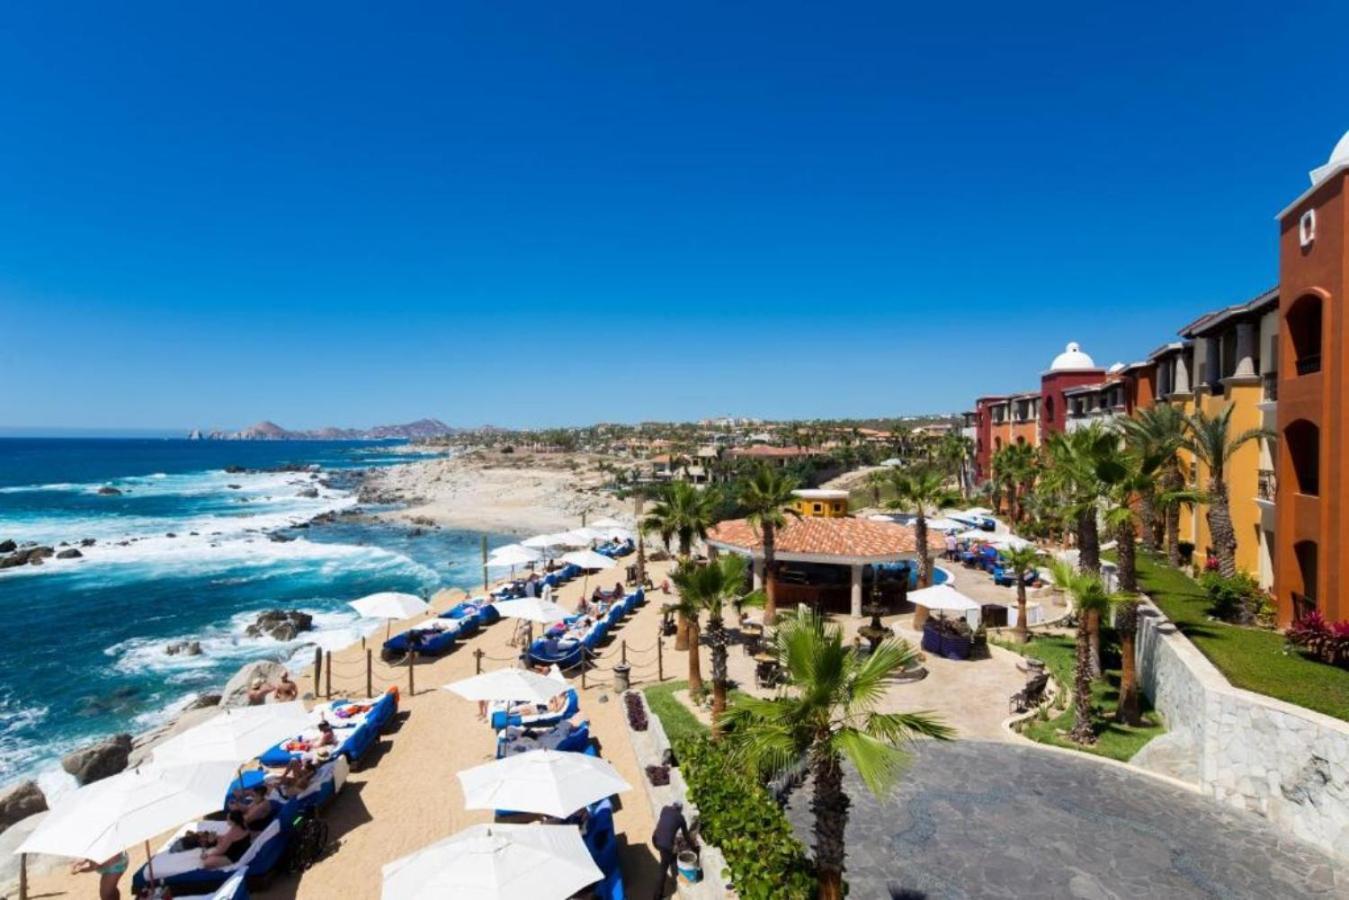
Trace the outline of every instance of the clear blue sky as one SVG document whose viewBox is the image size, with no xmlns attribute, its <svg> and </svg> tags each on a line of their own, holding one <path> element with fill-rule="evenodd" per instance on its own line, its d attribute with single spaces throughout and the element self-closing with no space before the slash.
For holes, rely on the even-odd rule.
<svg viewBox="0 0 1349 900">
<path fill-rule="evenodd" d="M 0 25 L 0 426 L 237 427 L 265 417 L 291 427 L 376 424 L 433 415 L 455 424 L 539 425 L 737 413 L 775 417 L 862 416 L 959 409 L 982 391 L 1026 387 L 1067 340 L 1077 340 L 1103 364 L 1144 355 L 1200 311 L 1251 297 L 1277 280 L 1275 213 L 1302 190 L 1349 122 L 1349 84 L 1334 42 L 1349 30 L 1344 4 L 1111 5 L 772 3 L 193 4 L 8 4 Z"/>
</svg>

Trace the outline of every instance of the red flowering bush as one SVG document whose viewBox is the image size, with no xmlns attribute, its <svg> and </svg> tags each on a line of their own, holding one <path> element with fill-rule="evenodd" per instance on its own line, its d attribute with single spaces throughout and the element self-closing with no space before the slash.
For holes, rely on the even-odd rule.
<svg viewBox="0 0 1349 900">
<path fill-rule="evenodd" d="M 1293 623 L 1286 634 L 1288 641 L 1311 655 L 1329 664 L 1349 667 L 1349 620 L 1329 624 L 1319 611 L 1312 611 Z"/>
</svg>

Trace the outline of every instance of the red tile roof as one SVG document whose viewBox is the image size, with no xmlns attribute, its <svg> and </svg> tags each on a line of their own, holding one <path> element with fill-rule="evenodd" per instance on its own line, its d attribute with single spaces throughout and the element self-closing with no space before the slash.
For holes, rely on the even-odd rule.
<svg viewBox="0 0 1349 900">
<path fill-rule="evenodd" d="M 780 447 L 764 445 L 755 445 L 750 447 L 734 448 L 729 451 L 731 455 L 739 457 L 764 458 L 793 458 L 813 455 L 819 451 L 812 449 L 789 447 Z"/>
<path fill-rule="evenodd" d="M 841 518 L 806 517 L 801 519 L 789 519 L 787 526 L 776 534 L 776 552 L 783 557 L 837 557 L 841 560 L 871 560 L 884 561 L 917 555 L 916 534 L 911 526 L 849 517 Z M 708 532 L 709 542 L 756 552 L 763 550 L 761 536 L 745 519 L 722 521 Z M 944 539 L 940 533 L 929 532 L 928 542 L 930 550 L 939 551 L 944 550 Z"/>
</svg>

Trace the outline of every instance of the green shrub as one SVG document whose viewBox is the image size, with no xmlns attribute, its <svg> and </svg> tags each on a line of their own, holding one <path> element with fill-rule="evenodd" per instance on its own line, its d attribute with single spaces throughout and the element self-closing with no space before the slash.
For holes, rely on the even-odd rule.
<svg viewBox="0 0 1349 900">
<path fill-rule="evenodd" d="M 701 814 L 701 835 L 724 853 L 737 895 L 748 900 L 769 900 L 773 898 L 809 900 L 817 894 L 815 871 L 801 843 L 797 840 L 784 813 L 761 783 L 733 762 L 724 747 L 705 738 L 686 736 L 677 741 L 675 749 L 679 766 L 688 785 L 691 798 Z"/>
<path fill-rule="evenodd" d="M 1199 581 L 1209 600 L 1211 615 L 1224 621 L 1241 624 L 1253 624 L 1257 619 L 1266 600 L 1266 595 L 1254 578 L 1243 572 L 1229 578 L 1215 572 L 1206 572 L 1200 576 Z"/>
</svg>

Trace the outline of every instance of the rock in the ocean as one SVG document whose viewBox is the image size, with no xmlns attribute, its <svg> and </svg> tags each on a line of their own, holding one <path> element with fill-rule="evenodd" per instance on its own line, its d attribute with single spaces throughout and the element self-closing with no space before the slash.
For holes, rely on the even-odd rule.
<svg viewBox="0 0 1349 900">
<path fill-rule="evenodd" d="M 13 539 L 7 539 L 0 543 L 0 553 L 9 553 L 14 551 L 18 547 Z"/>
<path fill-rule="evenodd" d="M 60 551 L 56 555 L 56 559 L 65 559 L 80 558 L 84 556 L 79 549 L 72 548 Z"/>
<path fill-rule="evenodd" d="M 120 495 L 124 492 L 116 487 L 104 485 L 97 490 L 97 494 L 110 496 L 113 495 Z"/>
<path fill-rule="evenodd" d="M 184 640 L 180 641 L 176 641 L 166 645 L 165 652 L 169 655 L 198 656 L 202 654 L 202 648 L 199 641 L 193 641 Z"/>
<path fill-rule="evenodd" d="M 272 685 L 279 683 L 281 673 L 287 670 L 280 662 L 270 661 L 257 661 L 245 665 L 230 679 L 223 690 L 219 706 L 224 708 L 250 706 L 249 692 L 254 678 L 260 678 L 266 683 Z"/>
<path fill-rule="evenodd" d="M 279 641 L 286 642 L 294 640 L 297 635 L 312 628 L 313 619 L 311 615 L 298 610 L 285 610 L 275 609 L 260 613 L 255 622 L 246 629 L 246 634 L 251 637 L 269 636 Z"/>
<path fill-rule="evenodd" d="M 96 544 L 96 539 L 92 538 L 85 538 L 80 541 L 80 547 L 88 547 L 92 546 Z"/>
<path fill-rule="evenodd" d="M 133 743 L 132 735 L 123 733 L 116 735 L 68 754 L 62 760 L 62 767 L 69 774 L 73 775 L 82 786 L 119 773 L 126 768 Z"/>
<path fill-rule="evenodd" d="M 295 539 L 278 532 L 273 532 L 268 535 L 270 541 L 278 543 L 284 543 L 293 541 Z"/>
<path fill-rule="evenodd" d="M 43 792 L 33 780 L 26 780 L 17 784 L 0 794 L 0 833 L 12 825 L 28 817 L 47 810 L 48 806 Z"/>
<path fill-rule="evenodd" d="M 296 496 L 302 498 L 313 499 L 319 496 L 318 489 L 311 487 L 306 487 L 297 492 Z"/>
<path fill-rule="evenodd" d="M 245 467 L 237 465 L 227 465 L 223 471 L 228 474 L 239 474 L 244 473 L 248 470 Z"/>
</svg>

